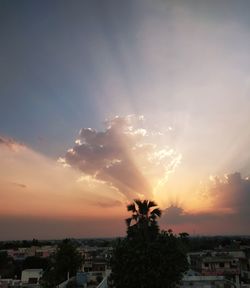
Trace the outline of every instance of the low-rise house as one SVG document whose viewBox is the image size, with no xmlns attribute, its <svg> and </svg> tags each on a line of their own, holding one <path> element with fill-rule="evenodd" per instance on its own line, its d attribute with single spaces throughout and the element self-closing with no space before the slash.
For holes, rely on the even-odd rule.
<svg viewBox="0 0 250 288">
<path fill-rule="evenodd" d="M 202 276 L 204 275 L 196 276 L 198 275 L 193 276 L 185 275 L 182 280 L 180 287 L 181 288 L 188 288 L 192 287 L 197 288 L 218 288 L 235 287 L 235 284 L 232 282 L 228 280 L 223 276 Z"/>
<path fill-rule="evenodd" d="M 202 258 L 201 265 L 201 274 L 209 276 L 210 275 L 239 275 L 240 273 L 240 265 L 239 260 L 227 255 L 220 255 L 216 256 L 206 256 Z"/>
<path fill-rule="evenodd" d="M 39 282 L 43 274 L 43 269 L 27 269 L 22 271 L 21 280 L 22 284 L 35 284 L 35 285 L 39 284 Z"/>
<path fill-rule="evenodd" d="M 43 258 L 46 258 L 50 256 L 54 253 L 55 253 L 56 249 L 56 247 L 54 246 L 44 246 L 40 247 L 36 247 L 35 254 L 35 256 Z"/>
<path fill-rule="evenodd" d="M 21 280 L 13 279 L 0 279 L 0 288 L 8 288 L 12 287 L 14 288 L 21 287 L 22 285 Z"/>
</svg>

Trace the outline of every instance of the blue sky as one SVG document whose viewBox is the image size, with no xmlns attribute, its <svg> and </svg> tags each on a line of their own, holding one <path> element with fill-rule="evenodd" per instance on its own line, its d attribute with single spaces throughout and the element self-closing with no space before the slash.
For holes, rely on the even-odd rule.
<svg viewBox="0 0 250 288">
<path fill-rule="evenodd" d="M 158 1 L 154 4 L 150 1 L 61 1 L 1 1 L 0 7 L 1 19 L 0 31 L 1 35 L 0 59 L 1 87 L 0 125 L 1 133 L 17 138 L 50 155 L 57 155 L 62 152 L 81 127 L 92 127 L 101 128 L 101 122 L 107 117 L 123 114 L 145 114 L 149 117 L 157 113 L 161 115 L 168 112 L 182 112 L 203 114 L 203 106 L 211 114 L 211 102 L 215 104 L 212 110 L 220 110 L 227 112 L 227 107 L 222 107 L 221 102 L 228 101 L 228 105 L 242 95 L 222 95 L 218 97 L 213 95 L 218 81 L 213 76 L 214 70 L 218 69 L 222 85 L 233 86 L 241 84 L 230 82 L 232 78 L 248 75 L 249 22 L 248 11 L 250 5 L 248 1 L 176 1 Z M 202 95 L 205 85 L 210 86 L 210 90 Z M 201 54 L 207 42 L 210 47 Z M 226 75 L 221 75 L 223 69 L 228 70 Z M 209 115 L 205 115 L 206 125 L 209 120 Z M 211 65 L 207 65 L 207 57 L 210 58 Z M 197 97 L 199 88 L 201 88 L 201 95 Z"/>
<path fill-rule="evenodd" d="M 63 152 L 61 145 L 65 151 L 65 145 L 69 143 L 82 126 L 98 126 L 106 117 L 121 112 L 110 109 L 109 101 L 116 102 L 115 96 L 110 99 L 103 92 L 103 83 L 110 70 L 117 70 L 126 86 L 131 86 L 131 78 L 134 78 L 133 74 L 139 75 L 143 71 L 138 67 L 132 74 L 121 58 L 119 47 L 121 38 L 125 43 L 129 50 L 136 53 L 133 43 L 136 36 L 136 29 L 137 15 L 134 15 L 132 1 L 120 2 L 108 1 L 104 4 L 99 1 L 76 1 L 72 4 L 68 1 L 10 1 L 1 1 L 1 46 L 0 50 L 1 68 L 1 109 L 0 114 L 1 132 L 29 143 L 36 148 L 41 149 L 47 153 L 58 153 L 58 149 Z M 41 146 L 39 142 L 40 138 L 45 139 Z M 47 144 L 48 138 L 53 144 Z M 101 107 L 101 115 L 97 101 Z"/>
<path fill-rule="evenodd" d="M 205 116 L 205 125 L 209 125 L 209 113 L 229 112 L 223 103 L 235 105 L 236 97 L 241 101 L 249 100 L 239 95 L 233 95 L 215 95 L 219 84 L 237 89 L 243 83 L 231 83 L 231 79 L 236 82 L 238 77 L 247 76 L 249 72 L 248 54 L 249 42 L 249 1 L 178 1 L 133 1 L 39 1 L 1 1 L 0 7 L 1 19 L 0 31 L 1 35 L 0 60 L 1 89 L 0 124 L 1 133 L 14 137 L 49 155 L 56 156 L 65 150 L 81 127 L 91 127 L 102 128 L 101 122 L 114 115 L 145 114 L 152 121 L 159 122 L 163 119 L 173 123 L 173 116 L 166 118 L 162 114 L 196 113 L 199 121 Z M 211 88 L 206 90 L 204 86 Z"/>
</svg>

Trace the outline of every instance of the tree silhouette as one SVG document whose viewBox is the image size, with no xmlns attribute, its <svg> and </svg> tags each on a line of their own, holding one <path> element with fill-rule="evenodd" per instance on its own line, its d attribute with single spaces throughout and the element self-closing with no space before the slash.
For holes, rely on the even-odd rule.
<svg viewBox="0 0 250 288">
<path fill-rule="evenodd" d="M 75 275 L 79 268 L 81 268 L 83 262 L 83 258 L 77 250 L 73 242 L 68 239 L 65 239 L 59 244 L 56 252 L 50 259 L 49 267 L 44 274 L 41 282 L 41 286 L 45 288 L 51 288 L 55 287 L 59 284 L 67 279 L 67 276 L 71 277 Z"/>
<path fill-rule="evenodd" d="M 185 246 L 187 234 L 182 234 L 179 236 L 174 235 L 172 230 L 164 231 L 160 232 L 159 227 L 156 219 L 161 216 L 160 208 L 156 208 L 157 204 L 155 202 L 146 200 L 142 201 L 135 199 L 133 203 L 127 206 L 128 211 L 132 211 L 132 216 L 126 220 L 127 226 L 127 236 L 123 239 L 118 239 L 114 248 L 111 264 L 112 272 L 109 281 L 110 287 L 121 288 L 171 288 L 176 286 L 182 278 L 182 274 L 188 269 Z"/>
<path fill-rule="evenodd" d="M 157 223 L 157 217 L 161 217 L 161 210 L 158 208 L 154 208 L 158 205 L 153 201 L 144 200 L 142 201 L 137 199 L 132 203 L 127 206 L 127 210 L 132 212 L 132 216 L 126 219 L 126 221 L 128 228 L 127 230 L 128 238 L 132 238 L 136 237 L 141 238 L 147 241 L 149 241 L 155 238 L 159 232 L 159 227 Z"/>
</svg>

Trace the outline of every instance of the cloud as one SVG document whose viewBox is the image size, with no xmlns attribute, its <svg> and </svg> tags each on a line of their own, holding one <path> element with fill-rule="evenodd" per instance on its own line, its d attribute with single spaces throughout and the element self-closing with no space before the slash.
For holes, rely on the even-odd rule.
<svg viewBox="0 0 250 288">
<path fill-rule="evenodd" d="M 65 168 L 55 160 L 38 153 L 25 145 L 19 145 L 17 141 L 1 137 L 0 154 L 0 194 L 1 198 L 0 207 L 0 215 L 24 215 L 46 217 L 62 217 L 66 216 L 71 217 L 96 217 L 101 214 L 115 215 L 122 214 L 119 210 L 121 204 L 124 200 L 113 187 L 107 186 L 105 182 L 96 180 L 91 177 L 82 177 L 82 173 L 73 169 Z M 99 207 L 98 212 L 93 210 L 93 203 Z"/>
<path fill-rule="evenodd" d="M 237 172 L 226 175 L 224 178 L 217 177 L 209 178 L 212 182 L 208 188 L 205 198 L 211 199 L 212 207 L 205 211 L 196 212 L 186 211 L 181 207 L 177 205 L 171 205 L 163 211 L 163 215 L 161 221 L 163 225 L 185 226 L 197 230 L 204 233 L 219 233 L 217 234 L 226 233 L 239 233 L 243 234 L 250 233 L 248 222 L 250 215 L 250 180 L 247 178 L 242 178 L 241 174 Z"/>
<path fill-rule="evenodd" d="M 79 133 L 79 137 L 72 148 L 68 150 L 64 158 L 60 160 L 62 162 L 73 167 L 77 168 L 85 174 L 91 175 L 94 178 L 104 181 L 121 193 L 130 199 L 138 196 L 138 194 L 151 198 L 154 189 L 167 179 L 169 173 L 173 172 L 179 164 L 181 156 L 172 149 L 164 145 L 157 145 L 155 137 L 161 137 L 162 134 L 151 132 L 144 128 L 144 120 L 143 116 L 130 115 L 125 117 L 118 116 L 105 122 L 106 129 L 99 132 L 91 128 L 82 128 Z"/>
<path fill-rule="evenodd" d="M 122 201 L 109 199 L 107 200 L 103 199 L 105 200 L 102 200 L 88 201 L 89 204 L 100 207 L 105 208 L 110 208 L 119 206 L 120 207 L 125 204 Z"/>
<path fill-rule="evenodd" d="M 106 131 L 98 132 L 92 129 L 82 129 L 78 140 L 67 157 L 77 156 L 72 158 L 65 158 L 64 162 L 72 167 L 64 167 L 56 161 L 38 153 L 23 144 L 1 137 L 0 152 L 0 193 L 1 197 L 0 210 L 1 217 L 5 217 L 6 221 L 12 217 L 26 219 L 33 217 L 62 222 L 56 219 L 69 219 L 72 223 L 88 223 L 88 219 L 94 219 L 95 223 L 99 223 L 97 219 L 121 219 L 126 218 L 125 197 L 134 196 L 137 192 L 146 196 L 143 190 L 134 191 L 135 187 L 142 187 L 144 180 L 152 188 L 165 181 L 171 172 L 176 169 L 178 154 L 170 148 L 157 144 L 157 137 L 163 137 L 145 128 L 143 120 L 133 116 L 128 117 L 118 117 L 106 123 Z M 232 173 L 222 177 L 211 177 L 205 192 L 201 191 L 200 195 L 192 194 L 192 190 L 185 190 L 186 197 L 193 205 L 187 205 L 181 200 L 167 207 L 164 211 L 160 224 L 162 229 L 174 226 L 174 230 L 212 234 L 234 233 L 241 234 L 250 233 L 248 222 L 250 215 L 250 179 L 242 177 L 240 173 Z M 0 222 L 0 229 L 6 229 L 6 238 L 19 226 L 9 227 L 2 227 Z M 185 179 L 176 173 L 168 183 L 175 177 L 186 185 Z M 88 236 L 91 228 L 86 224 L 84 235 Z M 100 148 L 100 153 L 96 155 L 93 151 L 98 151 Z M 126 174 L 126 168 L 131 170 Z M 175 202 L 174 197 L 171 202 Z"/>
<path fill-rule="evenodd" d="M 6 147 L 15 151 L 19 148 L 22 147 L 24 147 L 24 145 L 18 142 L 11 138 L 7 137 L 0 136 L 0 145 L 3 145 L 1 146 Z"/>
<path fill-rule="evenodd" d="M 196 224 L 201 224 L 205 222 L 217 220 L 224 217 L 226 215 L 225 214 L 217 212 L 205 212 L 193 213 L 187 212 L 182 208 L 177 206 L 171 205 L 163 211 L 162 221 L 168 224 L 173 224 L 171 225 L 180 224 L 185 224 L 189 223 Z"/>
<path fill-rule="evenodd" d="M 0 232 L 1 230 L 0 240 L 9 239 L 41 238 L 74 237 L 91 237 L 117 235 L 123 235 L 125 232 L 125 227 L 123 219 L 126 218 L 126 209 L 123 197 L 117 193 L 116 189 L 109 186 L 103 181 L 94 178 L 88 175 L 82 175 L 82 172 L 63 166 L 54 159 L 51 159 L 12 139 L 1 137 L 0 148 Z M 17 236 L 17 231 L 20 231 Z"/>
<path fill-rule="evenodd" d="M 236 173 L 229 174 L 222 178 L 216 177 L 214 178 L 210 192 L 210 197 L 214 198 L 214 206 L 223 209 L 230 209 L 235 212 L 242 214 L 250 214 L 250 182 L 249 178 L 243 178 L 239 172 L 234 172 Z"/>
<path fill-rule="evenodd" d="M 21 188 L 25 188 L 28 186 L 26 185 L 21 183 L 17 183 L 13 182 L 10 184 L 14 184 L 13 185 L 18 187 Z"/>
</svg>

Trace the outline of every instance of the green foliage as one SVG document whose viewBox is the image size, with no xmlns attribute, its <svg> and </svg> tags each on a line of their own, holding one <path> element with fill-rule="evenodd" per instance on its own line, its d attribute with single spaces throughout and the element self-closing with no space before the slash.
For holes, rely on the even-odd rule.
<svg viewBox="0 0 250 288">
<path fill-rule="evenodd" d="M 65 238 L 58 246 L 56 253 L 51 257 L 48 270 L 44 273 L 41 284 L 42 284 L 42 287 L 50 288 L 54 287 L 67 279 L 67 274 L 70 277 L 74 276 L 81 266 L 83 262 L 83 260 L 80 254 L 77 250 L 75 245 L 69 240 Z"/>
<path fill-rule="evenodd" d="M 156 206 L 154 202 L 145 200 L 141 203 L 138 199 L 134 203 L 128 206 L 128 210 L 133 212 L 130 223 L 127 220 L 128 227 L 126 239 L 119 239 L 116 243 L 111 263 L 112 273 L 109 280 L 111 287 L 120 288 L 169 288 L 175 287 L 177 283 L 181 280 L 183 272 L 188 269 L 188 265 L 186 257 L 186 248 L 185 243 L 187 240 L 187 234 L 182 233 L 179 237 L 173 234 L 171 230 L 159 232 L 159 228 L 156 220 L 161 214 L 159 208 L 149 209 Z M 130 226 L 132 220 L 136 223 Z"/>
</svg>

